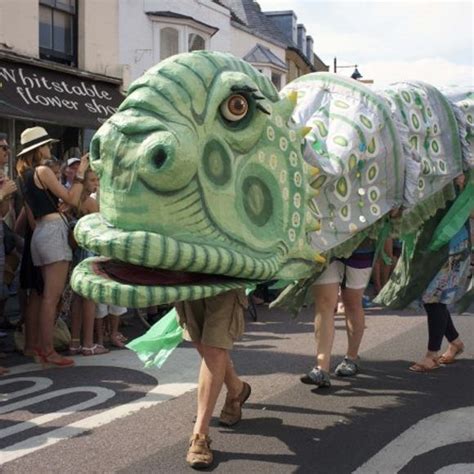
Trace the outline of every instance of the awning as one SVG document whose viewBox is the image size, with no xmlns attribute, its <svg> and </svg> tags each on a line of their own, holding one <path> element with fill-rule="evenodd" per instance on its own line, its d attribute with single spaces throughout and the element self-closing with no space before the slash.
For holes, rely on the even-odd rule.
<svg viewBox="0 0 474 474">
<path fill-rule="evenodd" d="M 0 116 L 47 122 L 83 128 L 97 128 L 114 113 L 124 98 L 117 85 L 39 67 L 24 63 L 0 59 Z"/>
</svg>

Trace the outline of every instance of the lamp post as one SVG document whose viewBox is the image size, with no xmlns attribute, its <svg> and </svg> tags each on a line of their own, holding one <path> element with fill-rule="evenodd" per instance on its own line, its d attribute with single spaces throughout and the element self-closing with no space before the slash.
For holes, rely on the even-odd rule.
<svg viewBox="0 0 474 474">
<path fill-rule="evenodd" d="M 353 74 L 352 72 L 351 78 L 357 80 L 362 78 L 363 77 L 359 71 L 358 70 L 358 65 L 356 64 L 352 65 L 348 65 L 338 66 L 337 63 L 337 59 L 338 58 L 334 57 L 334 73 L 337 73 L 337 69 L 344 68 L 355 68 Z"/>
</svg>

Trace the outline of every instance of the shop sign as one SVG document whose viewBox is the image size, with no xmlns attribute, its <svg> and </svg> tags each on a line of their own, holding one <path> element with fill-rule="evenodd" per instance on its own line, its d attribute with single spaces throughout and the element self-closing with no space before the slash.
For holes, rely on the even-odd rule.
<svg viewBox="0 0 474 474">
<path fill-rule="evenodd" d="M 0 60 L 0 116 L 7 116 L 31 120 L 46 121 L 67 125 L 88 128 L 97 128 L 113 114 L 124 98 L 118 87 L 112 84 L 93 80 L 20 63 Z"/>
</svg>

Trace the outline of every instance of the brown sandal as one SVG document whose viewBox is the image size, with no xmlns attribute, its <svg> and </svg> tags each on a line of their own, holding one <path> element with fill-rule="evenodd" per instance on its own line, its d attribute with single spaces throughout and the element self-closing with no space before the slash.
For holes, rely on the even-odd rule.
<svg viewBox="0 0 474 474">
<path fill-rule="evenodd" d="M 418 363 L 414 363 L 411 367 L 410 365 L 409 370 L 414 372 L 421 373 L 428 372 L 439 368 L 441 366 L 440 365 L 436 359 L 432 359 L 434 364 L 433 366 L 427 366 L 426 364 Z"/>
<path fill-rule="evenodd" d="M 213 460 L 213 454 L 210 448 L 211 441 L 210 436 L 203 434 L 196 433 L 191 436 L 189 443 L 189 447 L 188 452 L 186 458 L 187 463 L 194 469 L 203 469 L 208 467 L 212 464 Z"/>
<path fill-rule="evenodd" d="M 249 384 L 243 381 L 243 387 L 241 392 L 237 398 L 227 398 L 221 412 L 219 420 L 219 424 L 226 426 L 233 426 L 241 420 L 242 414 L 242 407 L 251 394 L 251 388 Z"/>
<path fill-rule="evenodd" d="M 454 344 L 456 348 L 456 352 L 452 355 L 442 355 L 439 359 L 439 363 L 445 365 L 454 363 L 456 361 L 456 357 L 464 352 L 464 344 L 462 343 L 458 345 Z"/>
</svg>

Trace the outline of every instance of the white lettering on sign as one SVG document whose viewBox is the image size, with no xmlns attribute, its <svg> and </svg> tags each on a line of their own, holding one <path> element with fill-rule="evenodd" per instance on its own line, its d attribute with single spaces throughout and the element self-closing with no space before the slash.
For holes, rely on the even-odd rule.
<svg viewBox="0 0 474 474">
<path fill-rule="evenodd" d="M 100 88 L 97 84 L 80 81 L 79 84 L 70 84 L 64 80 L 57 81 L 53 81 L 37 73 L 28 72 L 23 68 L 14 68 L 0 67 L 0 78 L 6 83 L 16 85 L 16 91 L 19 96 L 26 105 L 32 104 L 75 111 L 79 111 L 83 105 L 89 113 L 102 116 L 108 117 L 115 113 L 117 109 L 108 103 L 114 99 L 109 92 Z M 88 99 L 87 103 L 74 98 L 83 97 Z"/>
</svg>

